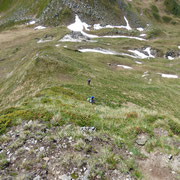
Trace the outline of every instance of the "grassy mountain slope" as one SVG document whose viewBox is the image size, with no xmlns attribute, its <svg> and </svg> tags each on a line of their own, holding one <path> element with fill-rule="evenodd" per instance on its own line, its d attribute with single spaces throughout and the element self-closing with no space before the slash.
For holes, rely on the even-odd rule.
<svg viewBox="0 0 180 180">
<path fill-rule="evenodd" d="M 168 16 L 172 18 L 171 22 L 158 21 L 154 18 L 148 20 L 153 24 L 145 29 L 147 36 L 147 41 L 139 41 L 134 39 L 120 38 L 116 39 L 106 38 L 99 38 L 94 42 L 59 42 L 69 31 L 65 26 L 57 27 L 48 27 L 43 30 L 34 30 L 34 25 L 16 25 L 7 30 L 3 30 L 0 34 L 0 166 L 0 179 L 32 179 L 39 176 L 43 179 L 61 179 L 63 174 L 74 179 L 82 179 L 88 176 L 91 179 L 178 179 L 180 175 L 179 168 L 180 118 L 180 79 L 174 79 L 162 78 L 159 73 L 180 75 L 180 68 L 179 57 L 171 61 L 162 57 L 169 51 L 178 51 L 180 30 L 178 16 L 168 12 Z M 100 48 L 127 53 L 129 49 L 134 49 L 144 47 L 151 47 L 157 51 L 156 59 L 141 59 L 142 64 L 137 64 L 136 59 L 118 55 L 107 55 L 96 53 L 81 53 L 77 50 L 81 48 Z M 19 1 L 0 1 L 2 19 L 6 17 L 17 10 L 15 3 L 19 3 L 21 7 L 31 5 L 32 9 L 29 10 L 29 14 L 41 14 L 48 0 L 39 6 L 40 1 L 25 2 Z M 120 34 L 139 36 L 139 32 L 135 30 L 130 31 L 113 29 L 102 30 L 91 32 L 99 35 Z M 134 13 L 147 4 L 147 9 L 152 8 L 153 1 L 140 2 L 136 0 L 128 2 L 128 7 L 133 9 Z M 165 6 L 161 6 L 164 1 L 157 1 L 157 5 L 161 19 L 166 13 Z M 91 96 L 95 96 L 95 104 L 90 104 L 86 99 Z M 129 70 L 118 67 L 117 64 L 131 66 L 133 69 Z M 42 43 L 37 43 L 39 39 L 47 40 L 48 38 L 52 40 Z M 92 80 L 91 86 L 87 86 L 87 78 Z M 142 19 L 146 20 L 150 17 L 143 14 Z M 40 10 L 33 12 L 34 6 Z M 138 142 L 145 138 L 145 142 Z M 94 1 L 87 1 L 93 4 Z M 104 0 L 104 5 L 108 2 Z M 143 77 L 146 71 L 147 75 Z"/>
</svg>

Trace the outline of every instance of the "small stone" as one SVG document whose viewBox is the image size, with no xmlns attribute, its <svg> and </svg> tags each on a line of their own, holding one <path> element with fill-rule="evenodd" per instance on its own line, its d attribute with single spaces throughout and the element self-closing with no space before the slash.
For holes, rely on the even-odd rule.
<svg viewBox="0 0 180 180">
<path fill-rule="evenodd" d="M 64 143 L 63 142 L 62 146 L 65 150 L 67 147 L 68 146 Z"/>
<path fill-rule="evenodd" d="M 25 150 L 30 151 L 30 148 L 26 147 L 25 146 Z"/>
<path fill-rule="evenodd" d="M 133 152 L 128 153 L 131 155 L 133 155 Z"/>
<path fill-rule="evenodd" d="M 90 172 L 89 170 L 86 170 L 84 174 L 84 178 L 83 176 L 82 180 L 89 180 L 89 177 L 88 179 Z"/>
<path fill-rule="evenodd" d="M 11 154 L 10 153 L 9 149 L 7 152 L 7 155 Z"/>
<path fill-rule="evenodd" d="M 49 161 L 49 158 L 48 157 L 44 157 L 43 160 L 48 161 Z"/>
<path fill-rule="evenodd" d="M 176 172 L 174 171 L 170 172 L 173 174 L 176 174 Z"/>
<path fill-rule="evenodd" d="M 168 157 L 170 161 L 173 157 L 171 154 L 170 154 Z"/>
<path fill-rule="evenodd" d="M 138 145 L 144 146 L 146 143 L 148 139 L 148 136 L 144 134 L 140 134 L 137 139 L 136 142 Z"/>
<path fill-rule="evenodd" d="M 90 143 L 93 139 L 92 137 L 88 136 L 87 139 Z"/>
<path fill-rule="evenodd" d="M 64 174 L 65 175 L 59 176 L 59 179 L 64 180 L 71 180 L 72 178 L 71 177 Z"/>
<path fill-rule="evenodd" d="M 41 146 L 40 151 L 44 151 L 45 149 L 46 148 L 42 147 Z"/>
<path fill-rule="evenodd" d="M 41 178 L 39 175 L 32 180 L 40 180 Z"/>
<path fill-rule="evenodd" d="M 14 155 L 12 158 L 12 161 L 15 161 L 16 159 L 16 157 Z"/>
</svg>

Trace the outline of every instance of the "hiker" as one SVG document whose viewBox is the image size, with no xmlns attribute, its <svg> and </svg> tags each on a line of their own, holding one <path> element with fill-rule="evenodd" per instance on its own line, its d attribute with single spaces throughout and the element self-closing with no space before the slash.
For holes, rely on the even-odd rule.
<svg viewBox="0 0 180 180">
<path fill-rule="evenodd" d="M 89 100 L 90 103 L 93 104 L 94 104 L 94 96 L 91 96 Z"/>
<path fill-rule="evenodd" d="M 94 96 L 92 96 L 86 100 L 92 104 L 94 103 Z"/>
<path fill-rule="evenodd" d="M 88 79 L 87 82 L 88 85 L 90 85 L 91 81 L 91 79 Z"/>
</svg>

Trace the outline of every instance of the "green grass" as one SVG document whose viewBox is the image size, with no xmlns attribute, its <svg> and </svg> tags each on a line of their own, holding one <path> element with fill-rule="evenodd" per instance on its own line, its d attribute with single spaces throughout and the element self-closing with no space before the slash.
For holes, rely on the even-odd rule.
<svg viewBox="0 0 180 180">
<path fill-rule="evenodd" d="M 151 4 L 151 8 L 153 12 L 158 13 L 159 11 L 157 7 L 158 6 L 152 5 Z"/>
<path fill-rule="evenodd" d="M 172 18 L 167 16 L 163 16 L 162 18 L 165 23 L 169 23 L 172 19 Z"/>
<path fill-rule="evenodd" d="M 47 0 L 37 0 L 39 1 L 31 0 L 27 1 L 29 2 L 25 2 L 22 0 L 0 0 L 0 4 L 1 4 L 0 8 L 0 12 L 5 12 L 3 11 L 11 10 L 13 11 L 23 7 L 25 8 L 29 8 L 29 9 L 31 13 L 36 13 L 34 14 L 40 15 L 44 9 L 48 4 L 51 1 Z"/>
<path fill-rule="evenodd" d="M 111 139 L 108 147 L 101 149 L 100 155 L 94 156 L 91 161 L 92 165 L 97 164 L 102 168 L 94 168 L 95 175 L 100 175 L 103 179 L 105 176 L 105 168 L 112 170 L 116 169 L 121 161 L 127 165 L 121 169 L 127 172 L 132 169 L 132 175 L 140 179 L 143 177 L 135 163 L 136 158 L 141 158 L 142 156 L 135 144 L 138 135 L 144 133 L 148 135 L 149 139 L 144 149 L 150 152 L 157 148 L 167 153 L 174 152 L 174 154 L 178 151 L 175 146 L 170 147 L 163 138 L 157 138 L 154 134 L 154 128 L 160 127 L 166 130 L 170 136 L 175 137 L 179 140 L 180 94 L 179 90 L 180 84 L 179 79 L 163 79 L 158 73 L 176 74 L 180 76 L 179 71 L 180 66 L 179 59 L 172 61 L 167 60 L 161 57 L 170 49 L 177 49 L 180 34 L 178 24 L 176 28 L 172 27 L 167 23 L 160 27 L 152 26 L 147 29 L 148 41 L 139 41 L 131 39 L 107 39 L 99 38 L 95 43 L 88 42 L 74 43 L 68 42 L 60 43 L 59 39 L 63 37 L 68 31 L 65 27 L 48 28 L 42 31 L 34 31 L 19 38 L 18 36 L 14 39 L 10 41 L 4 41 L 0 46 L 0 56 L 6 60 L 0 61 L 0 73 L 3 72 L 0 77 L 0 133 L 4 134 L 12 127 L 31 120 L 35 123 L 40 122 L 44 123 L 48 128 L 55 127 L 63 127 L 61 132 L 58 134 L 60 138 L 71 136 L 77 141 L 73 147 L 76 153 L 81 151 L 94 153 L 98 150 L 85 143 L 84 136 L 78 130 L 74 131 L 71 129 L 86 126 L 94 126 L 97 130 L 95 135 L 107 141 L 106 136 Z M 135 59 L 122 56 L 105 55 L 96 53 L 80 53 L 76 50 L 80 48 L 94 48 L 98 47 L 115 51 L 128 53 L 128 50 L 148 46 L 157 49 L 159 57 L 152 59 L 139 60 L 144 64 L 140 65 L 135 63 Z M 130 152 L 134 154 L 132 159 L 123 160 L 111 149 L 115 144 L 120 150 L 123 146 Z M 47 43 L 37 44 L 37 38 L 40 39 L 47 34 L 54 35 L 53 41 Z M 95 33 L 106 34 L 126 33 L 128 32 L 113 30 L 103 30 Z M 127 65 L 133 67 L 133 70 L 126 70 L 116 67 L 117 64 Z M 93 105 L 87 102 L 87 98 L 95 95 L 95 104 Z M 12 148 L 16 148 L 24 141 L 23 140 L 12 144 Z M 0 162 L 0 167 L 3 168 L 7 165 L 6 159 Z M 146 70 L 150 73 L 147 78 L 141 77 Z M 27 170 L 31 169 L 31 161 L 30 164 L 23 164 Z M 87 81 L 90 77 L 92 81 L 91 86 L 87 86 Z M 34 128 L 27 125 L 27 134 Z M 139 34 L 135 30 L 127 35 L 135 35 Z M 0 138 L 0 142 L 8 141 L 5 138 Z M 70 124 L 72 126 L 68 129 L 65 128 Z M 70 14 L 65 9 L 65 15 Z M 60 47 L 56 47 L 55 44 L 60 44 Z M 77 163 L 82 161 L 77 158 Z M 76 173 L 71 175 L 76 178 Z M 22 27 L 16 27 L 17 31 Z M 56 136 L 52 134 L 52 139 Z M 65 44 L 68 48 L 64 48 Z"/>
<path fill-rule="evenodd" d="M 179 17 L 180 15 L 180 5 L 178 1 L 176 0 L 165 0 L 164 3 L 165 6 L 167 11 L 171 12 L 172 14 Z"/>
<path fill-rule="evenodd" d="M 44 109 L 41 108 L 33 110 L 34 109 L 23 109 L 15 108 L 11 108 L 4 111 L 0 112 L 0 134 L 1 134 L 9 127 L 16 125 L 18 119 L 19 120 L 24 120 L 26 121 L 31 120 L 35 120 L 50 121 L 50 120 L 52 117 L 52 113 L 49 112 Z"/>
</svg>

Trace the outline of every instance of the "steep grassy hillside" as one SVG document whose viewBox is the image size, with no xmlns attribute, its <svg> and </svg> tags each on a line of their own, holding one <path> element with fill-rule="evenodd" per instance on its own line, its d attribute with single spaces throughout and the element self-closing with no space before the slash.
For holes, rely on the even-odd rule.
<svg viewBox="0 0 180 180">
<path fill-rule="evenodd" d="M 179 0 L 159 0 L 155 1 L 153 0 L 149 0 L 142 2 L 138 0 L 137 0 L 130 2 L 131 4 L 131 6 L 135 7 L 137 11 L 142 17 L 146 18 L 149 22 L 158 23 L 169 23 L 174 25 L 175 24 L 179 24 L 180 3 Z"/>
<path fill-rule="evenodd" d="M 137 0 L 124 2 L 103 0 L 99 1 L 70 1 L 80 7 L 69 7 L 69 1 L 11 1 L 0 0 L 0 7 L 1 23 L 6 22 L 1 25 L 0 40 L 0 179 L 60 179 L 94 180 L 99 179 L 109 180 L 114 179 L 155 179 L 159 180 L 166 179 L 180 179 L 180 173 L 180 105 L 180 46 L 180 30 L 178 10 L 174 10 L 174 6 L 178 7 L 179 1 L 154 1 L 150 0 L 144 1 Z M 122 35 L 118 38 L 102 37 L 84 40 L 80 42 L 60 42 L 64 36 L 73 34 L 64 25 L 74 21 L 74 13 L 79 10 L 79 18 L 89 23 L 114 24 L 121 25 L 125 23 L 123 16 L 126 15 L 133 30 L 113 28 L 86 31 L 86 33 L 101 36 Z M 103 15 L 101 20 L 88 15 L 92 11 L 85 8 L 86 13 L 81 12 L 83 3 L 88 3 L 88 7 L 94 7 L 94 12 L 96 17 Z M 149 46 L 151 58 L 144 59 L 136 58 L 129 50 L 137 51 L 145 56 L 149 56 L 148 52 L 143 51 Z M 143 24 L 151 23 L 140 32 L 134 27 L 139 27 L 139 22 Z M 34 28 L 42 23 L 47 27 L 42 30 L 35 30 Z M 33 19 L 37 21 L 33 26 L 23 23 Z M 90 104 L 86 99 L 95 96 L 95 104 Z M 79 52 L 83 49 L 93 49 L 97 52 Z M 108 54 L 97 53 L 102 50 L 112 53 Z M 172 75 L 178 78 L 167 78 L 162 76 Z M 18 23 L 14 21 L 14 17 L 24 17 L 18 19 Z M 87 85 L 87 79 L 91 79 L 91 85 Z M 136 18 L 130 19 L 134 14 L 138 14 Z M 115 9 L 111 17 L 109 12 Z M 47 26 L 50 25 L 58 25 L 58 22 L 62 26 Z M 137 25 L 133 26 L 138 18 Z M 75 37 L 80 36 L 75 33 Z"/>
<path fill-rule="evenodd" d="M 117 170 L 122 176 L 127 177 L 127 172 L 130 173 L 131 178 L 142 178 L 146 177 L 146 170 L 141 170 L 142 164 L 147 162 L 141 147 L 135 143 L 139 136 L 146 135 L 148 138 L 146 145 L 142 146 L 148 153 L 161 152 L 165 155 L 171 154 L 176 158 L 179 152 L 177 144 L 179 143 L 179 131 L 180 127 L 179 120 L 180 115 L 179 110 L 180 96 L 179 91 L 180 83 L 179 79 L 164 79 L 158 73 L 174 74 L 179 75 L 180 64 L 178 59 L 171 61 L 161 58 L 145 60 L 141 60 L 142 65 L 136 64 L 134 59 L 121 56 L 106 55 L 94 53 L 81 53 L 76 50 L 85 47 L 93 48 L 98 47 L 114 50 L 120 52 L 130 48 L 142 47 L 147 45 L 156 48 L 163 44 L 159 50 L 163 53 L 170 47 L 174 48 L 177 42 L 176 38 L 177 32 L 172 28 L 169 37 L 166 34 L 166 40 L 158 38 L 148 42 L 135 40 L 123 39 L 97 39 L 97 42 L 84 42 L 78 43 L 65 42 L 63 43 L 57 42 L 68 32 L 66 28 L 48 28 L 42 31 L 34 31 L 32 27 L 21 26 L 14 29 L 3 33 L 1 37 L 1 49 L 0 53 L 1 57 L 0 65 L 1 71 L 0 81 L 1 85 L 0 94 L 1 100 L 0 127 L 2 148 L 18 154 L 19 158 L 9 164 L 8 157 L 5 152 L 1 156 L 1 176 L 5 178 L 5 174 L 19 178 L 25 178 L 35 168 L 35 173 L 32 177 L 39 175 L 51 179 L 53 175 L 58 169 L 53 172 L 50 166 L 42 159 L 47 156 L 52 166 L 55 166 L 50 153 L 52 150 L 64 152 L 64 155 L 57 154 L 57 159 L 62 160 L 60 174 L 67 173 L 67 167 L 71 165 L 70 169 L 78 168 L 75 174 L 71 173 L 72 178 L 80 175 L 76 174 L 83 166 L 89 169 L 91 179 L 98 177 L 102 178 L 114 177 L 112 170 Z M 23 145 L 29 148 L 27 140 L 32 137 L 39 143 L 33 145 L 30 152 L 23 149 Z M 95 127 L 97 132 L 91 133 L 84 133 L 78 129 L 81 127 Z M 127 65 L 133 67 L 133 70 L 126 70 L 116 67 L 117 64 Z M 96 103 L 93 105 L 88 103 L 86 99 L 91 95 L 95 96 Z M 161 129 L 170 136 L 168 144 L 164 135 L 158 137 L 157 133 L 161 133 Z M 37 156 L 36 151 L 42 146 L 49 149 L 42 153 Z M 36 43 L 40 39 L 45 39 L 52 36 L 52 41 L 44 43 Z M 59 142 L 66 150 L 60 149 L 58 150 L 56 144 L 51 144 L 51 139 L 55 142 Z M 13 140 L 7 133 L 11 130 L 14 134 L 18 133 L 17 138 Z M 24 156 L 20 155 L 21 151 L 25 153 L 25 156 L 31 158 L 27 161 L 23 162 Z M 88 77 L 92 79 L 91 87 L 87 85 Z M 43 127 L 42 133 L 36 130 L 36 127 Z M 142 77 L 145 71 L 149 71 L 147 77 Z M 50 173 L 44 176 L 42 168 Z M 66 140 L 68 138 L 74 138 L 72 143 Z M 19 167 L 18 172 L 12 165 L 14 164 Z M 91 155 L 89 159 L 82 157 L 88 154 Z M 170 46 L 171 39 L 174 38 L 174 43 Z M 172 178 L 172 174 L 169 172 L 168 177 Z M 41 168 L 34 164 L 42 164 Z M 40 143 L 39 138 L 42 139 L 43 144 Z M 44 128 L 49 132 L 45 133 Z M 69 154 L 70 150 L 74 155 Z M 89 141 L 86 136 L 90 137 Z M 4 145 L 8 142 L 8 146 Z M 56 132 L 55 134 L 50 131 Z"/>
</svg>

